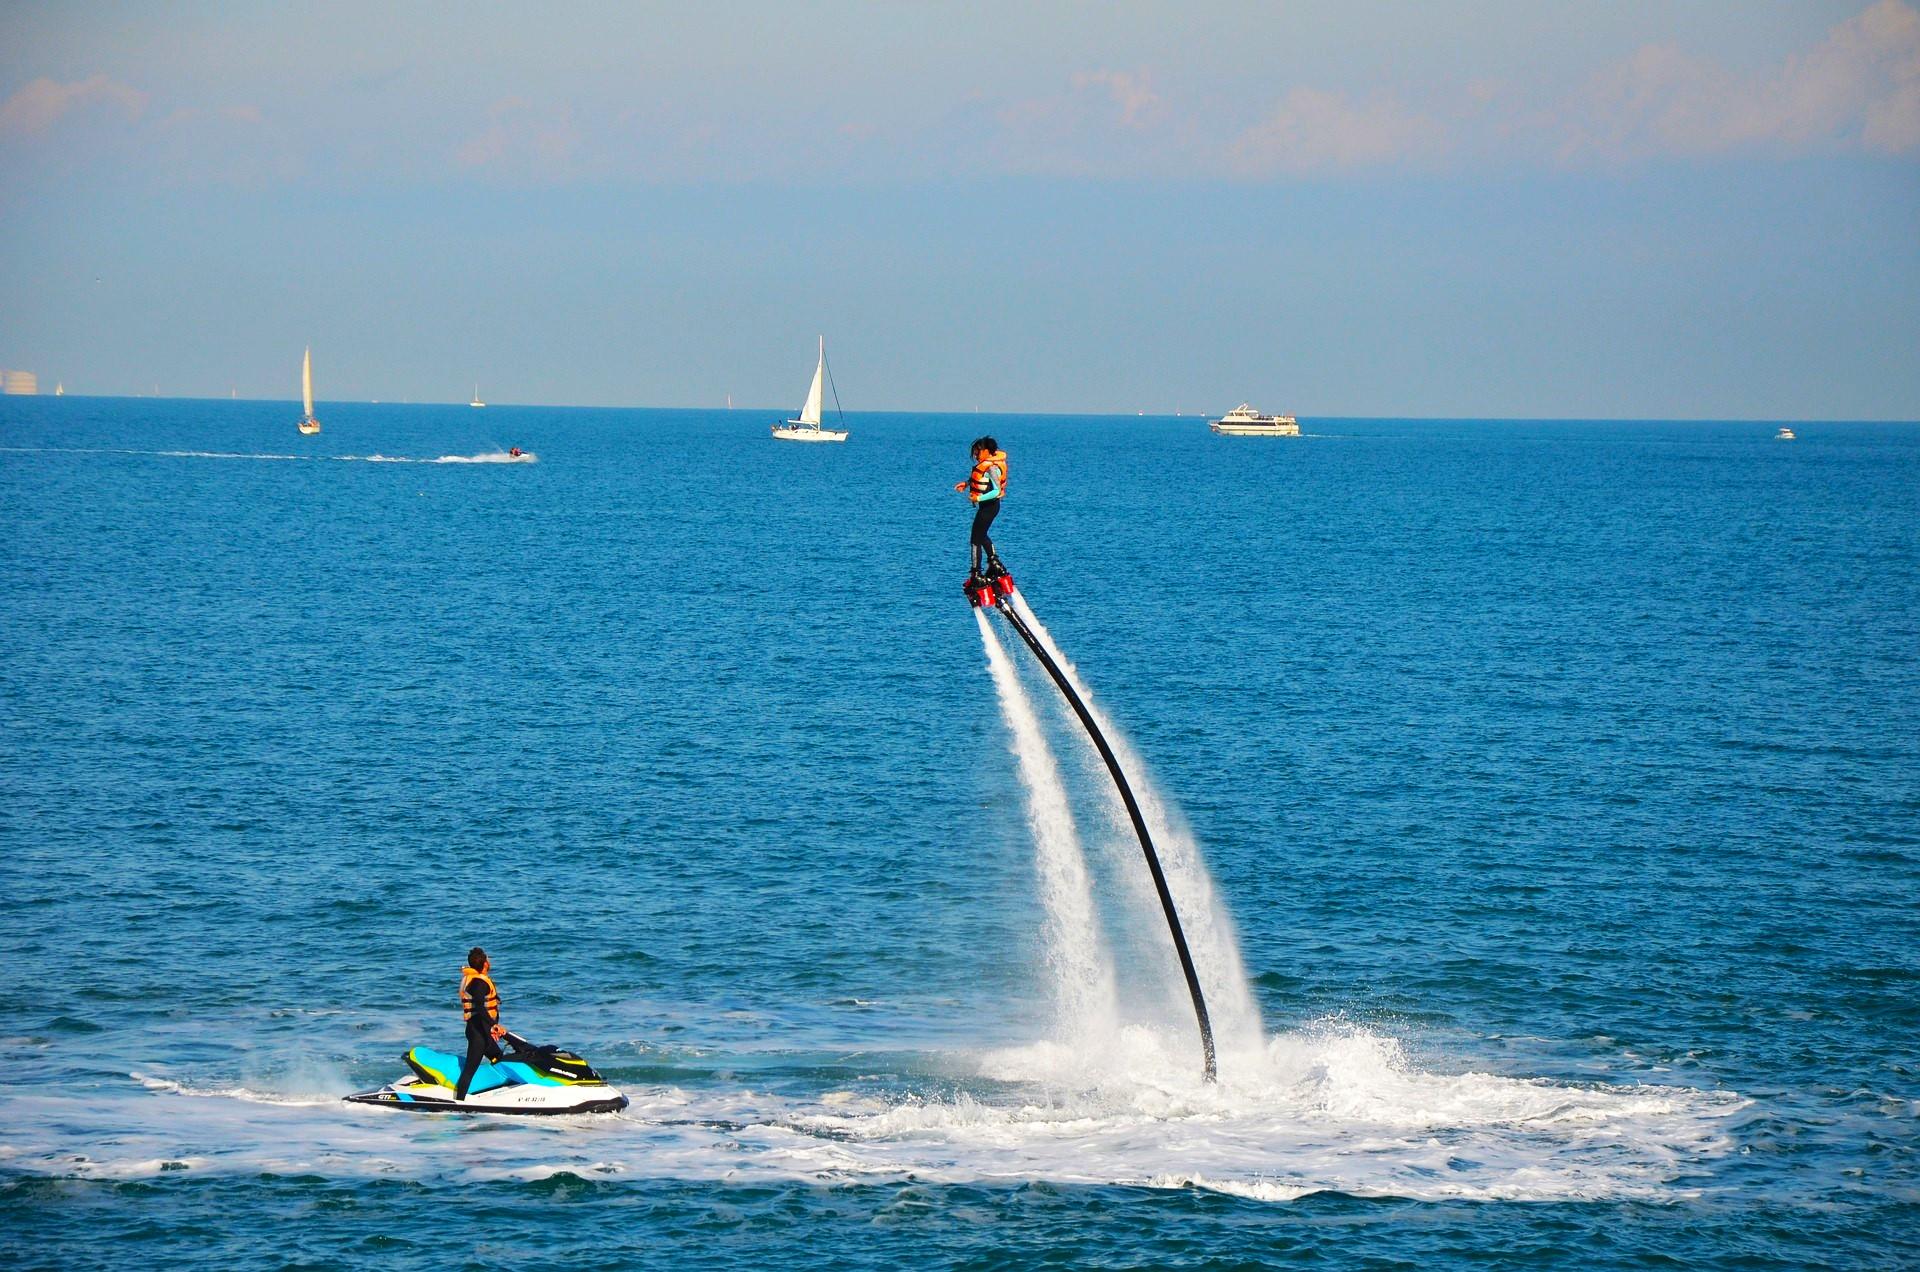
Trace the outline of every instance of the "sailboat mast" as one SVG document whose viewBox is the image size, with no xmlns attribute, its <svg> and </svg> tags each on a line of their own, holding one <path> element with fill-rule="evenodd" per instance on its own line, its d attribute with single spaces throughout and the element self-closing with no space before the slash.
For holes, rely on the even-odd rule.
<svg viewBox="0 0 1920 1272">
<path fill-rule="evenodd" d="M 311 374 L 311 350 L 308 346 L 303 356 L 302 382 L 303 396 L 303 405 L 306 418 L 313 418 L 313 404 Z"/>
</svg>

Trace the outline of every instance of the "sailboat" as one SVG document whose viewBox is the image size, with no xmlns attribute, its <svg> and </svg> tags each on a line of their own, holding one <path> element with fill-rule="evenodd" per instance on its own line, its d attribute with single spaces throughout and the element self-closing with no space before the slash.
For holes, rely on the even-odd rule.
<svg viewBox="0 0 1920 1272">
<path fill-rule="evenodd" d="M 798 417 L 772 426 L 772 435 L 775 439 L 808 442 L 844 442 L 849 434 L 844 430 L 831 430 L 821 427 L 823 383 L 830 382 L 824 356 L 824 336 L 819 343 L 819 359 L 806 401 Z M 840 415 L 837 392 L 835 388 L 836 415 Z"/>
<path fill-rule="evenodd" d="M 469 406 L 475 408 L 483 408 L 487 405 L 481 398 L 478 392 L 478 387 L 476 382 L 472 399 L 469 403 Z"/>
<path fill-rule="evenodd" d="M 313 400 L 311 366 L 311 350 L 308 346 L 303 357 L 302 376 L 302 384 L 304 415 L 298 426 L 299 433 L 306 435 L 318 434 L 322 427 L 313 412 Z"/>
</svg>

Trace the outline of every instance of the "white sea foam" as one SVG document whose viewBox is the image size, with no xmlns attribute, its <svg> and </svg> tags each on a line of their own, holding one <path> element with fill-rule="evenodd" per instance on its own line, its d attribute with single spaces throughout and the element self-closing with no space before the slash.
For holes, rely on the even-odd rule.
<svg viewBox="0 0 1920 1272">
<path fill-rule="evenodd" d="M 164 450 L 151 452 L 128 451 L 122 453 L 137 454 L 150 454 L 158 456 L 180 458 L 203 458 L 237 460 L 283 461 L 307 460 L 312 456 L 272 453 L 252 453 L 218 452 L 191 450 Z"/>
<path fill-rule="evenodd" d="M 443 455 L 431 461 L 422 461 L 443 464 L 484 464 L 529 463 L 537 462 L 537 455 L 531 452 L 524 452 L 517 456 L 505 451 L 495 451 L 468 455 Z"/>
<path fill-rule="evenodd" d="M 1337 1022 L 1267 1038 L 1255 1062 L 1224 1068 L 1217 1086 L 1198 1080 L 1189 1035 L 1133 1025 L 1093 1052 L 1055 1042 L 929 1059 L 928 1073 L 975 1072 L 957 1092 L 930 1098 L 915 1079 L 880 1088 L 789 1096 L 734 1086 L 627 1086 L 633 1104 L 623 1114 L 522 1120 L 399 1113 L 338 1102 L 350 1082 L 318 1094 L 308 1088 L 323 1071 L 202 1083 L 159 1072 L 90 1092 L 0 1090 L 0 1153 L 9 1171 L 120 1179 L 174 1170 L 422 1179 L 542 1179 L 558 1174 L 637 1179 L 1020 1181 L 1205 1189 L 1279 1203 L 1315 1191 L 1421 1199 L 1672 1199 L 1683 1194 L 1678 1181 L 1732 1148 L 1725 1123 L 1748 1103 L 1734 1094 L 1662 1086 L 1568 1083 L 1419 1064 L 1399 1040 Z"/>
<path fill-rule="evenodd" d="M 366 455 L 327 455 L 186 450 L 144 450 L 115 448 L 0 447 L 0 452 L 19 453 L 110 454 L 178 458 L 268 461 L 305 461 L 328 459 L 340 462 L 459 464 L 486 464 L 535 463 L 539 459 L 536 453 L 524 452 L 517 456 L 505 451 L 484 452 L 468 455 L 447 454 L 432 458 L 393 456 L 377 453 Z"/>
</svg>

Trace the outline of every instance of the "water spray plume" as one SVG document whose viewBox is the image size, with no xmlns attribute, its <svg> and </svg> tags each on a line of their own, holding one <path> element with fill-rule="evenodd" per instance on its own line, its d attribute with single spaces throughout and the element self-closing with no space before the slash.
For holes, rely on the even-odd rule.
<svg viewBox="0 0 1920 1272">
<path fill-rule="evenodd" d="M 1113 963 L 1102 941 L 1090 881 L 1068 797 L 1056 761 L 1029 696 L 1019 680 L 1012 661 L 982 611 L 975 610 L 987 659 L 1027 797 L 1027 818 L 1035 841 L 1035 863 L 1046 920 L 1046 947 L 1061 1036 L 1083 1045 L 1096 1044 L 1114 1031 L 1117 1021 L 1117 1001 Z"/>
<path fill-rule="evenodd" d="M 1152 836 L 1126 775 L 1099 725 L 1064 672 L 1005 596 L 998 599 L 998 608 L 1042 664 L 1069 703 L 1098 750 L 1118 790 L 1136 834 L 1163 910 L 1194 1008 L 1203 1051 L 1203 1078 L 1210 1083 L 1218 1080 L 1215 1044 L 1205 997 L 1168 883 L 1153 845 Z"/>
<path fill-rule="evenodd" d="M 1017 590 L 1009 601 L 1064 676 L 1105 737 L 1138 802 L 1183 921 L 1220 1045 L 1232 1052 L 1250 1051 L 1264 1046 L 1264 1034 L 1258 1006 L 1251 991 L 1233 920 L 1217 893 L 1194 836 L 1164 798 L 1124 732 L 1104 712 L 1099 701 Z M 1116 797 L 1112 806 L 1118 832 L 1124 834 L 1132 828 L 1124 804 Z M 1144 899 L 1148 892 L 1143 886 L 1136 891 Z"/>
</svg>

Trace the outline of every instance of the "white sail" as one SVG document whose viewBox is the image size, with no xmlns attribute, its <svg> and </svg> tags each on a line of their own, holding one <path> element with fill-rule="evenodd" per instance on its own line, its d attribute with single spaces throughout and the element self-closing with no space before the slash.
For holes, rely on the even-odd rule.
<svg viewBox="0 0 1920 1272">
<path fill-rule="evenodd" d="M 820 337 L 820 356 L 805 405 L 799 417 L 799 422 L 803 424 L 817 426 L 821 423 L 822 413 L 822 396 L 824 372 L 824 338 Z"/>
<path fill-rule="evenodd" d="M 310 420 L 313 416 L 313 404 L 311 366 L 311 352 L 310 346 L 306 349 L 303 359 L 302 382 L 304 411 L 305 417 Z"/>
</svg>

